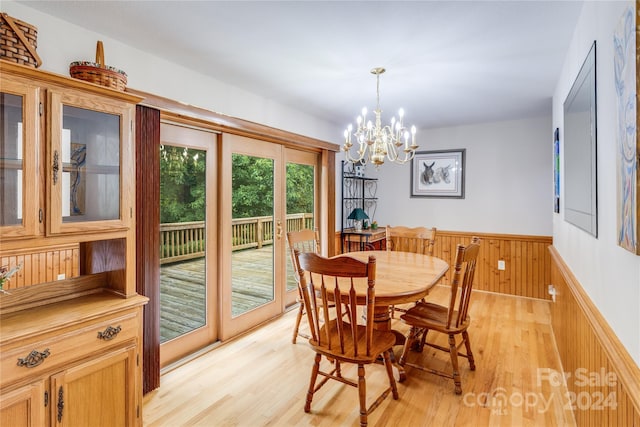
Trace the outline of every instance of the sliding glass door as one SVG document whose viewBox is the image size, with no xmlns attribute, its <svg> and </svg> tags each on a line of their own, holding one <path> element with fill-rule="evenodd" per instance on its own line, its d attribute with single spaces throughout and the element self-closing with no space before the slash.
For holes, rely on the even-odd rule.
<svg viewBox="0 0 640 427">
<path fill-rule="evenodd" d="M 216 164 L 217 134 L 171 124 L 161 124 L 160 169 L 160 254 L 161 258 L 160 281 L 160 302 L 161 366 L 166 364 L 217 340 L 217 270 L 216 225 L 217 221 L 216 198 Z"/>
<path fill-rule="evenodd" d="M 280 145 L 233 135 L 224 135 L 221 153 L 221 179 L 224 184 L 221 190 L 221 249 L 220 256 L 222 295 L 221 312 L 222 316 L 221 339 L 225 340 L 283 312 L 287 306 L 295 302 L 297 293 L 286 245 L 286 232 L 295 229 L 315 227 L 316 208 L 317 154 L 288 149 Z"/>
<path fill-rule="evenodd" d="M 222 271 L 222 302 L 221 306 L 222 316 L 221 338 L 225 340 L 277 315 L 281 310 L 283 296 L 276 284 L 283 282 L 283 273 L 279 267 L 284 240 L 282 200 L 283 192 L 282 146 L 233 135 L 224 134 L 221 157 L 222 194 L 221 225 L 221 244 L 220 264 Z"/>
</svg>

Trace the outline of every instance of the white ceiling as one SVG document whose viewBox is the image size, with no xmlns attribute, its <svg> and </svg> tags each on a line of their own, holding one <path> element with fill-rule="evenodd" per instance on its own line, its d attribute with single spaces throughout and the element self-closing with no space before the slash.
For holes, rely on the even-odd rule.
<svg viewBox="0 0 640 427">
<path fill-rule="evenodd" d="M 369 70 L 380 65 L 388 70 L 380 79 L 380 100 L 385 122 L 402 107 L 406 110 L 405 122 L 423 128 L 527 117 L 550 113 L 552 95 L 582 5 L 580 1 L 205 1 L 20 1 L 31 7 L 181 64 L 225 82 L 325 119 L 343 129 L 366 105 L 370 112 L 375 106 L 375 78 Z"/>
</svg>

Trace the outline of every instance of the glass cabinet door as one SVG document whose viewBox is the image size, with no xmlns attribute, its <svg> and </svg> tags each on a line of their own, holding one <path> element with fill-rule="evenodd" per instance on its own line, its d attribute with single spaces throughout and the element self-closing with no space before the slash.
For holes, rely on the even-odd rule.
<svg viewBox="0 0 640 427">
<path fill-rule="evenodd" d="M 77 96 L 72 93 L 62 93 L 52 92 L 51 97 L 51 149 L 49 155 L 51 174 L 49 178 L 51 204 L 50 233 L 83 231 L 88 230 L 126 228 L 132 215 L 132 202 L 129 194 L 123 194 L 122 188 L 129 188 L 128 183 L 132 182 L 131 139 L 132 114 L 129 106 L 116 101 L 104 100 L 97 97 Z"/>
<path fill-rule="evenodd" d="M 37 89 L 24 84 L 7 80 L 2 82 L 2 92 L 0 92 L 0 127 L 2 131 L 0 143 L 0 198 L 2 202 L 0 206 L 0 227 L 3 237 L 19 237 L 37 234 L 38 228 L 39 213 L 38 209 L 39 199 L 37 172 L 37 157 L 38 147 L 36 133 L 38 116 L 37 111 Z"/>
</svg>

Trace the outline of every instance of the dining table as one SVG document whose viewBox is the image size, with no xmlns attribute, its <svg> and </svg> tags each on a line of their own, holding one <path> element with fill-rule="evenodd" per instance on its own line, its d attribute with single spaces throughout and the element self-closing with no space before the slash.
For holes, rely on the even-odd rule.
<svg viewBox="0 0 640 427">
<path fill-rule="evenodd" d="M 348 252 L 337 256 L 342 257 L 351 257 L 367 263 L 370 256 L 375 257 L 376 263 L 374 316 L 374 327 L 379 330 L 390 330 L 396 334 L 396 345 L 404 345 L 405 338 L 403 334 L 393 329 L 391 323 L 390 306 L 416 302 L 427 296 L 430 290 L 439 282 L 449 269 L 449 263 L 437 257 L 417 253 L 383 250 L 366 251 Z M 364 295 L 366 291 L 366 283 L 356 284 L 356 291 Z M 404 370 L 401 366 L 397 366 L 400 382 L 405 379 Z"/>
</svg>

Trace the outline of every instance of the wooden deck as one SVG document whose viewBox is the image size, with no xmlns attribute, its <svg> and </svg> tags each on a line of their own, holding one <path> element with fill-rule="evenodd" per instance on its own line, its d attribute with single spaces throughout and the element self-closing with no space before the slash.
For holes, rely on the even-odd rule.
<svg viewBox="0 0 640 427">
<path fill-rule="evenodd" d="M 205 321 L 205 263 L 203 257 L 191 260 L 162 265 L 161 269 L 160 282 L 161 291 L 160 296 L 161 312 L 160 329 L 162 343 L 204 325 Z M 232 256 L 232 268 L 234 272 L 232 287 L 232 315 L 235 316 L 255 308 L 273 299 L 272 274 L 271 270 L 272 260 L 272 246 L 268 245 L 258 249 L 251 249 L 234 252 Z"/>
</svg>

